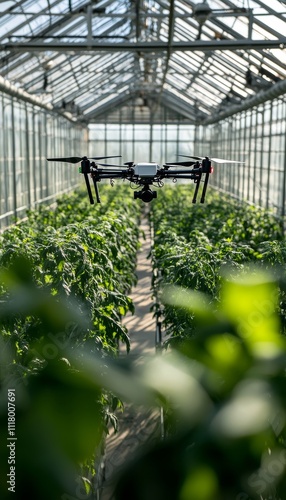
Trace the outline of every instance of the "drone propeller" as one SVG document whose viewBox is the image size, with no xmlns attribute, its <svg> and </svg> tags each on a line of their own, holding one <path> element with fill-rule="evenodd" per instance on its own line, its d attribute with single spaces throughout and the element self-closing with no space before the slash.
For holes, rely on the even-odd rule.
<svg viewBox="0 0 286 500">
<path fill-rule="evenodd" d="M 203 159 L 203 157 L 194 156 L 186 155 L 180 155 L 182 154 L 178 155 L 178 156 L 188 158 L 190 158 L 198 161 L 199 160 Z"/>
<path fill-rule="evenodd" d="M 242 164 L 246 162 L 241 161 L 237 161 L 221 159 L 217 158 L 210 158 L 210 160 L 216 163 L 220 164 L 220 163 L 237 164 Z"/>
<path fill-rule="evenodd" d="M 246 162 L 240 161 L 236 161 L 223 159 L 217 158 L 210 158 L 209 157 L 210 161 L 217 163 L 226 163 L 241 164 Z M 203 160 L 207 157 L 190 156 L 186 155 L 178 155 L 178 156 L 195 159 L 198 160 Z"/>
<path fill-rule="evenodd" d="M 183 162 L 174 162 L 170 163 L 168 162 L 164 164 L 169 167 L 172 166 L 183 166 L 188 167 L 192 166 L 196 164 L 196 161 L 187 161 Z"/>
<path fill-rule="evenodd" d="M 52 158 L 47 158 L 48 161 L 58 161 L 67 162 L 75 164 L 87 159 L 87 157 L 85 156 L 83 157 L 70 157 Z M 121 156 L 105 156 L 103 157 L 93 157 L 90 159 L 98 160 L 110 158 L 121 158 Z"/>
<path fill-rule="evenodd" d="M 107 167 L 113 167 L 126 168 L 126 165 L 111 164 L 103 163 L 99 163 L 96 165 Z"/>
<path fill-rule="evenodd" d="M 59 161 L 73 163 L 75 164 L 78 163 L 84 159 L 86 158 L 82 157 L 68 157 L 64 158 L 47 158 L 47 161 Z"/>
</svg>

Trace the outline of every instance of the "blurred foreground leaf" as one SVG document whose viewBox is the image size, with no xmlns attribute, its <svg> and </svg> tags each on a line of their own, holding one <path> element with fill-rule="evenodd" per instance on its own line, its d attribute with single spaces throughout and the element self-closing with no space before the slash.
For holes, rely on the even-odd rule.
<svg viewBox="0 0 286 500">
<path fill-rule="evenodd" d="M 80 498 L 84 494 L 93 494 L 90 479 L 80 472 L 80 465 L 99 449 L 105 427 L 103 397 L 109 390 L 124 401 L 151 407 L 162 406 L 164 410 L 166 439 L 146 449 L 142 447 L 136 456 L 132 456 L 118 479 L 115 496 L 117 500 L 215 500 L 269 500 L 274 488 L 277 499 L 283 497 L 286 486 L 285 473 L 286 460 L 285 445 L 286 400 L 285 381 L 286 354 L 285 339 L 279 334 L 279 322 L 276 317 L 277 291 L 275 281 L 270 277 L 259 273 L 255 276 L 223 278 L 221 301 L 216 303 L 205 296 L 178 289 L 177 306 L 190 311 L 197 309 L 198 334 L 162 356 L 146 358 L 144 364 L 136 365 L 131 358 L 121 359 L 110 358 L 98 351 L 90 349 L 90 345 L 76 346 L 70 341 L 58 345 L 56 341 L 61 337 L 62 320 L 56 316 L 62 311 L 64 319 L 70 310 L 60 298 L 48 295 L 45 310 L 45 293 L 36 293 L 37 288 L 24 277 L 6 283 L 9 290 L 6 315 L 3 303 L 0 317 L 4 330 L 2 343 L 8 358 L 1 356 L 1 361 L 0 426 L 3 445 L 0 452 L 1 476 L 0 496 L 4 499 L 8 498 L 7 485 L 8 462 L 7 433 L 7 388 L 16 388 L 16 431 L 17 469 L 15 498 L 36 498 L 47 499 Z M 15 299 L 19 290 L 26 290 L 21 314 L 40 316 L 42 323 L 41 337 L 33 346 L 40 363 L 38 368 L 21 377 L 14 361 L 11 340 L 5 333 L 5 325 L 11 313 L 16 314 Z M 81 317 L 82 309 L 72 302 L 75 316 Z M 56 318 L 51 322 L 49 314 L 55 304 Z M 170 295 L 166 292 L 166 301 L 175 296 L 173 288 Z M 261 304 L 268 305 L 262 311 Z M 57 348 L 48 350 L 47 345 Z"/>
</svg>

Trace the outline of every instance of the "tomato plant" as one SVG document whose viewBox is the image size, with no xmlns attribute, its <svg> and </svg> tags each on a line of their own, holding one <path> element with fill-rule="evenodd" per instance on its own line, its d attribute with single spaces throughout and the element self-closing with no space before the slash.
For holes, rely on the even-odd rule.
<svg viewBox="0 0 286 500">
<path fill-rule="evenodd" d="M 123 342 L 129 351 L 129 338 L 127 330 L 121 320 L 126 313 L 134 310 L 132 301 L 128 295 L 131 287 L 136 281 L 135 269 L 139 230 L 140 205 L 133 202 L 127 194 L 124 186 L 116 191 L 105 185 L 102 191 L 102 205 L 90 207 L 84 191 L 78 191 L 60 198 L 55 206 L 28 212 L 26 220 L 6 230 L 0 237 L 0 296 L 1 300 L 0 319 L 3 352 L 9 352 L 6 362 L 7 375 L 28 385 L 47 408 L 47 415 L 58 422 L 65 417 L 81 421 L 78 412 L 83 410 L 82 426 L 87 428 L 82 434 L 82 453 L 80 438 L 76 445 L 80 450 L 73 455 L 74 460 L 90 459 L 88 453 L 94 452 L 110 425 L 116 428 L 115 408 L 122 408 L 122 402 L 108 390 L 94 390 L 83 383 L 81 396 L 79 388 L 72 393 L 74 385 L 78 383 L 77 379 L 67 383 L 66 394 L 58 395 L 58 405 L 61 397 L 66 409 L 56 416 L 56 408 L 48 410 L 49 393 L 59 374 L 66 369 L 62 366 L 63 358 L 69 368 L 57 382 L 65 384 L 71 368 L 70 362 L 64 353 L 69 345 L 76 353 L 79 361 L 85 351 L 98 354 L 102 360 L 101 367 L 102 375 L 106 369 L 104 361 L 107 355 L 116 356 L 118 351 L 118 341 Z M 49 498 L 57 498 L 57 484 L 52 480 Z M 90 426 L 93 417 L 86 417 L 87 406 L 94 412 L 93 431 Z M 40 387 L 43 382 L 48 389 L 40 396 Z M 36 401 L 35 412 L 43 413 Z M 69 397 L 79 409 L 71 408 Z M 82 404 L 83 398 L 91 398 L 89 403 Z M 31 434 L 31 440 L 35 443 L 36 436 Z M 68 441 L 61 446 L 67 450 Z M 54 483 L 55 491 L 51 491 Z"/>
<path fill-rule="evenodd" d="M 254 263 L 261 265 L 267 268 L 275 266 L 279 262 L 282 266 L 285 262 L 285 247 L 281 222 L 273 214 L 262 209 L 239 202 L 226 195 L 210 190 L 207 203 L 203 205 L 192 205 L 188 186 L 181 185 L 174 188 L 166 185 L 159 199 L 152 205 L 151 218 L 154 229 L 154 247 L 152 252 L 153 266 L 160 271 L 154 281 L 154 293 L 166 284 L 175 284 L 198 291 L 206 293 L 213 299 L 218 299 L 220 294 L 221 270 L 226 267 L 229 272 L 238 271 Z M 170 336 L 167 343 L 179 341 L 185 336 L 194 335 L 195 327 L 195 317 L 175 308 L 168 304 L 164 309 L 164 322 L 166 329 L 166 334 Z M 281 302 L 285 303 L 283 292 L 281 290 Z"/>
</svg>

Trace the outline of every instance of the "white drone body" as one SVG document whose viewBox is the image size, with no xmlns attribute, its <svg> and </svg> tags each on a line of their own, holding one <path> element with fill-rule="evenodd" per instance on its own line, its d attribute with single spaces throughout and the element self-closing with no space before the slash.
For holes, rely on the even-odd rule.
<svg viewBox="0 0 286 500">
<path fill-rule="evenodd" d="M 134 174 L 141 178 L 153 178 L 156 176 L 159 166 L 158 164 L 154 163 L 137 163 L 134 168 Z"/>
</svg>

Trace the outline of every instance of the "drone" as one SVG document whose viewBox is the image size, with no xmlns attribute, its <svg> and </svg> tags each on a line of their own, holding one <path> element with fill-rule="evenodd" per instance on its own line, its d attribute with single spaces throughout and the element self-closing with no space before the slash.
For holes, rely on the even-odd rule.
<svg viewBox="0 0 286 500">
<path fill-rule="evenodd" d="M 86 157 L 47 158 L 47 161 L 58 161 L 71 163 L 73 164 L 80 163 L 79 173 L 84 175 L 86 185 L 90 203 L 94 205 L 94 201 L 89 180 L 89 175 L 93 182 L 97 203 L 101 202 L 98 189 L 98 183 L 103 179 L 109 179 L 113 185 L 114 180 L 119 178 L 130 181 L 131 187 L 140 188 L 140 190 L 134 191 L 134 199 L 140 199 L 147 204 L 157 197 L 157 191 L 152 190 L 151 186 L 162 188 L 164 185 L 163 179 L 173 179 L 173 183 L 180 179 L 188 179 L 193 181 L 196 186 L 193 197 L 192 203 L 196 203 L 201 180 L 203 184 L 200 203 L 204 203 L 209 179 L 209 175 L 213 173 L 213 169 L 212 162 L 217 163 L 244 163 L 244 162 L 214 158 L 196 156 L 178 155 L 187 158 L 189 160 L 163 164 L 161 168 L 157 163 L 141 163 L 127 162 L 122 165 L 111 164 L 107 163 L 98 163 L 98 161 L 113 158 L 120 158 L 122 156 Z M 184 167 L 184 169 L 178 169 L 178 167 Z"/>
</svg>

